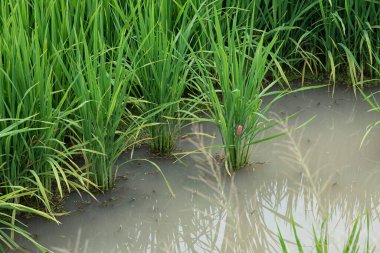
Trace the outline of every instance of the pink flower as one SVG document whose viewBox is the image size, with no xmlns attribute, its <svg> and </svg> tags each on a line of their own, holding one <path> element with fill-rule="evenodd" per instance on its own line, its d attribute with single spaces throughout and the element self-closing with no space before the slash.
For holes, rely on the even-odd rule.
<svg viewBox="0 0 380 253">
<path fill-rule="evenodd" d="M 239 124 L 237 128 L 237 136 L 241 136 L 242 131 L 243 129 L 242 125 Z"/>
</svg>

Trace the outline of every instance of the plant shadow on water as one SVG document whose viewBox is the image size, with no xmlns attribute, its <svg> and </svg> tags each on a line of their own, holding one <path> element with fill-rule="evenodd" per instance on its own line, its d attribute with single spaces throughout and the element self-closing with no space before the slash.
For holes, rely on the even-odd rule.
<svg viewBox="0 0 380 253">
<path fill-rule="evenodd" d="M 281 252 L 278 240 L 278 225 L 291 253 L 297 250 L 290 221 L 293 215 L 297 228 L 297 232 L 306 251 L 313 252 L 312 224 L 318 229 L 323 220 L 328 223 L 329 235 L 329 252 L 340 252 L 358 215 L 368 214 L 371 222 L 369 240 L 376 253 L 380 250 L 376 233 L 380 228 L 380 221 L 378 215 L 380 204 L 379 168 L 377 160 L 376 143 L 367 141 L 359 148 L 366 126 L 377 116 L 371 113 L 364 113 L 368 108 L 367 104 L 346 91 L 337 88 L 333 99 L 322 89 L 291 95 L 276 104 L 274 110 L 283 114 L 291 114 L 299 110 L 298 115 L 279 127 L 288 129 L 289 134 L 281 137 L 272 142 L 259 144 L 251 153 L 251 163 L 230 177 L 220 165 L 221 150 L 202 148 L 221 142 L 213 124 L 194 124 L 187 130 L 217 135 L 213 140 L 200 135 L 181 139 L 179 145 L 184 153 L 194 150 L 199 152 L 183 156 L 178 161 L 150 156 L 146 148 L 136 150 L 136 157 L 150 158 L 161 167 L 177 196 L 172 198 L 159 174 L 149 165 L 136 161 L 122 166 L 119 170 L 119 179 L 114 189 L 98 197 L 98 202 L 87 202 L 76 197 L 70 198 L 66 204 L 66 209 L 74 211 L 70 216 L 62 217 L 60 227 L 38 218 L 25 221 L 41 243 L 56 252 Z M 318 118 L 299 130 L 293 131 L 296 127 L 314 116 Z M 368 235 L 364 229 L 359 240 L 364 244 Z M 122 163 L 129 158 L 126 154 L 117 161 Z M 372 136 L 379 136 L 379 132 L 373 131 Z M 26 242 L 24 248 L 30 247 Z"/>
</svg>

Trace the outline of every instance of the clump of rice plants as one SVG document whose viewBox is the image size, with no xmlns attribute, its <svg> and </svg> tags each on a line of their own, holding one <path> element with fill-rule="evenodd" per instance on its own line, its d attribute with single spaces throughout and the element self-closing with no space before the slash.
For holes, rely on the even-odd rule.
<svg viewBox="0 0 380 253">
<path fill-rule="evenodd" d="M 0 138 L 0 181 L 13 186 L 20 186 L 37 190 L 35 201 L 50 212 L 51 208 L 49 203 L 54 189 L 62 197 L 65 190 L 86 190 L 86 185 L 91 184 L 83 176 L 82 172 L 73 160 L 73 156 L 79 153 L 80 148 L 76 145 L 70 146 L 65 145 L 66 133 L 77 123 L 68 117 L 77 109 L 73 106 L 65 108 L 61 107 L 66 101 L 71 89 L 55 91 L 55 79 L 53 74 L 54 64 L 47 53 L 47 41 L 42 39 L 38 36 L 39 28 L 32 32 L 30 37 L 22 24 L 18 23 L 22 21 L 21 13 L 17 7 L 8 20 L 2 20 L 13 24 L 12 26 L 2 25 L 0 40 L 0 127 L 1 131 Z M 53 99 L 54 95 L 58 96 L 54 104 Z"/>
<path fill-rule="evenodd" d="M 104 41 L 99 33 L 94 35 L 92 42 L 87 42 L 83 28 L 78 32 L 77 37 L 78 42 L 73 50 L 68 52 L 69 58 L 69 62 L 67 72 L 67 79 L 71 85 L 80 106 L 76 113 L 76 117 L 80 122 L 76 130 L 79 138 L 78 142 L 84 144 L 83 155 L 87 169 L 89 173 L 89 178 L 105 191 L 113 185 L 113 167 L 116 160 L 122 152 L 136 141 L 140 131 L 144 126 L 143 121 L 137 117 L 132 120 L 130 113 L 128 114 L 127 106 L 133 73 L 124 58 L 127 34 L 122 37 L 117 48 L 108 48 Z M 126 117 L 129 121 L 124 123 L 125 127 L 122 132 L 118 129 Z M 95 19 L 95 27 L 98 21 Z M 65 64 L 61 67 L 65 68 Z"/>
<path fill-rule="evenodd" d="M 275 36 L 267 46 L 264 45 L 264 33 L 258 41 L 253 34 L 253 29 L 247 25 L 245 29 L 238 29 L 237 24 L 237 14 L 233 19 L 231 25 L 227 24 L 227 32 L 223 33 L 220 24 L 219 15 L 215 9 L 213 23 L 209 22 L 209 30 L 212 52 L 211 60 L 209 64 L 215 73 L 213 77 L 203 69 L 210 69 L 201 62 L 198 67 L 198 72 L 202 73 L 200 78 L 196 79 L 210 104 L 211 110 L 211 117 L 217 125 L 221 134 L 224 146 L 226 167 L 228 171 L 237 170 L 249 162 L 249 150 L 253 144 L 272 139 L 280 134 L 257 140 L 258 135 L 275 125 L 265 115 L 273 103 L 282 97 L 287 91 L 270 91 L 276 82 L 271 83 L 264 86 L 264 78 L 271 66 L 270 62 L 275 55 L 270 52 L 276 40 Z M 273 96 L 268 104 L 263 105 L 263 98 Z M 206 59 L 207 55 L 200 58 Z"/>
<path fill-rule="evenodd" d="M 363 86 L 365 82 L 373 77 L 379 77 L 378 71 L 380 62 L 378 42 L 380 37 L 379 28 L 380 3 L 376 1 L 357 0 L 337 1 L 308 0 L 267 1 L 253 0 L 255 1 L 223 1 L 223 9 L 239 9 L 238 26 L 244 26 L 246 18 L 255 15 L 254 28 L 261 31 L 271 31 L 282 29 L 278 35 L 279 46 L 274 46 L 281 61 L 282 67 L 286 69 L 288 73 L 301 78 L 304 82 L 307 77 L 325 76 L 333 82 L 344 82 L 353 86 Z M 222 23 L 230 22 L 227 16 L 222 16 Z M 217 1 L 212 5 L 216 6 L 221 3 Z M 376 79 L 370 82 L 377 83 Z"/>
<path fill-rule="evenodd" d="M 28 10 L 29 6 L 17 1 L 0 2 L 1 15 L 0 24 L 0 170 L 0 247 L 13 249 L 19 247 L 14 240 L 15 233 L 33 242 L 41 251 L 45 249 L 17 224 L 16 213 L 25 212 L 55 220 L 53 214 L 55 209 L 51 202 L 54 195 L 61 197 L 72 190 L 81 191 L 87 191 L 87 186 L 92 184 L 85 176 L 82 170 L 74 161 L 74 156 L 79 154 L 81 145 L 66 145 L 69 138 L 67 132 L 72 131 L 77 122 L 70 117 L 77 108 L 67 100 L 71 91 L 69 87 L 65 90 L 56 89 L 55 58 L 48 53 L 49 44 L 46 38 L 42 36 L 43 30 L 37 23 L 41 13 L 38 8 Z M 28 21 L 33 17 L 35 19 L 30 26 Z"/>
<path fill-rule="evenodd" d="M 194 20 L 187 17 L 189 6 L 184 7 L 176 19 L 174 15 L 175 3 L 168 1 L 156 2 L 158 1 L 148 0 L 150 1 L 139 2 L 135 7 L 135 11 L 131 13 L 133 20 L 132 25 L 134 34 L 128 52 L 128 57 L 136 70 L 136 74 L 138 78 L 138 84 L 135 89 L 136 95 L 142 97 L 146 102 L 143 109 L 145 112 L 152 111 L 156 111 L 155 115 L 148 122 L 159 124 L 148 129 L 148 134 L 151 140 L 149 141 L 152 151 L 159 154 L 170 154 L 174 148 L 182 125 L 180 119 L 184 118 L 190 108 L 183 108 L 189 105 L 190 99 L 184 99 L 183 96 L 188 83 L 187 79 L 189 70 L 187 67 L 189 64 L 187 55 L 189 39 L 192 33 L 192 28 Z"/>
</svg>

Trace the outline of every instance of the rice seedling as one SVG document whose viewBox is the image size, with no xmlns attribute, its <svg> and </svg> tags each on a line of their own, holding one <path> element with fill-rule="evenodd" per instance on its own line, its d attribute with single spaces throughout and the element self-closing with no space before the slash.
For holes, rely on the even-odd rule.
<svg viewBox="0 0 380 253">
<path fill-rule="evenodd" d="M 214 8 L 214 22 L 209 24 L 209 30 L 212 52 L 212 59 L 215 70 L 215 78 L 206 72 L 204 65 L 209 63 L 199 62 L 197 71 L 201 73 L 201 77 L 196 79 L 200 84 L 200 88 L 209 100 L 211 108 L 211 117 L 217 125 L 221 134 L 224 146 L 226 166 L 227 171 L 239 169 L 248 162 L 250 149 L 253 144 L 269 140 L 283 133 L 257 140 L 259 134 L 269 129 L 276 124 L 264 116 L 271 106 L 275 102 L 288 92 L 284 91 L 272 91 L 276 81 L 264 86 L 264 78 L 271 66 L 270 62 L 276 55 L 270 52 L 276 40 L 275 36 L 266 47 L 264 43 L 265 33 L 257 43 L 253 35 L 253 31 L 247 23 L 247 29 L 241 30 L 237 28 L 237 15 L 232 18 L 233 22 L 231 26 L 227 25 L 226 39 L 221 29 L 217 11 Z M 273 96 L 268 104 L 263 105 L 263 98 Z"/>
<path fill-rule="evenodd" d="M 0 172 L 1 181 L 13 186 L 22 186 L 39 191 L 35 200 L 42 203 L 41 208 L 45 208 L 51 213 L 49 202 L 55 188 L 62 198 L 65 189 L 86 190 L 86 185 L 91 183 L 83 177 L 82 172 L 73 160 L 73 156 L 79 153 L 80 147 L 76 145 L 70 147 L 65 145 L 66 132 L 70 130 L 77 123 L 68 117 L 78 108 L 73 107 L 62 109 L 62 106 L 66 101 L 70 88 L 66 91 L 54 91 L 53 64 L 47 54 L 47 40 L 40 41 L 37 28 L 29 39 L 24 28 L 19 22 L 21 12 L 17 12 L 2 22 L 11 22 L 12 26 L 2 25 L 0 41 L 0 81 L 2 85 L 0 89 L 0 127 L 2 134 L 0 138 L 0 163 L 3 168 Z M 54 107 L 53 95 L 60 93 L 59 103 Z"/>
<path fill-rule="evenodd" d="M 168 1 L 159 2 L 151 0 L 150 1 L 138 2 L 135 7 L 135 11 L 131 12 L 132 18 L 133 35 L 128 52 L 128 57 L 136 70 L 136 74 L 138 77 L 138 84 L 135 90 L 136 96 L 142 97 L 146 102 L 143 109 L 145 112 L 152 111 L 158 111 L 148 122 L 159 124 L 148 129 L 148 134 L 151 139 L 150 144 L 152 150 L 157 153 L 162 154 L 169 154 L 175 147 L 179 132 L 182 126 L 182 119 L 186 117 L 193 106 L 191 105 L 191 98 L 184 99 L 184 92 L 187 87 L 188 81 L 187 81 L 189 70 L 188 66 L 191 65 L 187 57 L 188 45 L 195 19 L 187 18 L 187 13 L 189 9 L 189 5 L 184 6 L 182 11 L 176 18 L 172 11 L 174 2 Z"/>
<path fill-rule="evenodd" d="M 121 38 L 117 48 L 108 48 L 104 43 L 99 33 L 94 35 L 94 39 L 91 44 L 86 40 L 84 31 L 82 28 L 77 35 L 77 42 L 75 47 L 72 52 L 67 52 L 70 55 L 68 67 L 62 64 L 62 68 L 67 68 L 67 78 L 81 107 L 76 111 L 76 116 L 80 122 L 76 132 L 78 132 L 78 142 L 84 144 L 83 155 L 90 179 L 103 189 L 107 191 L 113 184 L 113 166 L 116 160 L 123 151 L 127 148 L 138 142 L 137 137 L 144 126 L 144 118 L 139 117 L 131 118 L 127 108 L 132 79 L 134 74 L 124 59 L 124 49 L 129 35 L 125 33 L 125 37 Z M 118 130 L 125 116 L 129 121 L 123 124 L 127 127 L 122 131 Z M 95 20 L 93 25 L 97 26 L 99 21 Z M 111 61 L 106 60 L 109 56 Z"/>
</svg>

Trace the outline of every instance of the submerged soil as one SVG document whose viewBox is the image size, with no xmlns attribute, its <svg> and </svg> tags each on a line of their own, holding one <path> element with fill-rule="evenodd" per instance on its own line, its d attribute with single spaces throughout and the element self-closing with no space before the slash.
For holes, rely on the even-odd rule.
<svg viewBox="0 0 380 253">
<path fill-rule="evenodd" d="M 379 115 L 368 111 L 369 107 L 361 97 L 355 97 L 352 91 L 337 88 L 334 95 L 323 89 L 289 95 L 272 107 L 278 117 L 299 113 L 273 131 L 288 130 L 288 134 L 267 143 L 259 144 L 252 149 L 251 158 L 252 163 L 229 177 L 222 167 L 222 152 L 218 149 L 201 149 L 206 146 L 221 144 L 216 127 L 211 124 L 194 124 L 184 132 L 206 132 L 216 138 L 197 135 L 187 135 L 178 142 L 178 160 L 154 157 L 144 147 L 136 151 L 135 156 L 152 160 L 160 166 L 176 194 L 175 199 L 171 196 L 161 176 L 153 166 L 143 161 L 128 162 L 129 154 L 122 155 L 118 162 L 118 178 L 115 188 L 94 200 L 87 196 L 82 199 L 74 194 L 65 204 L 65 209 L 73 213 L 60 219 L 60 225 L 38 218 L 26 220 L 29 230 L 39 242 L 55 252 L 87 253 L 148 252 L 279 252 L 278 228 L 287 241 L 291 253 L 295 249 L 294 238 L 290 223 L 292 215 L 296 223 L 298 234 L 307 251 L 312 251 L 313 233 L 313 223 L 318 233 L 323 220 L 328 224 L 330 246 L 330 252 L 340 252 L 356 218 L 360 215 L 363 227 L 361 235 L 362 249 L 367 236 L 366 213 L 370 222 L 369 231 L 369 240 L 376 252 L 380 252 L 379 236 L 380 226 L 379 214 L 380 208 L 380 131 L 375 129 L 359 148 L 367 126 L 379 119 Z M 34 253 L 32 245 L 24 243 L 24 248 Z M 302 128 L 295 129 L 314 116 L 313 120 Z M 190 154 L 185 152 L 197 150 L 206 150 Z"/>
</svg>

